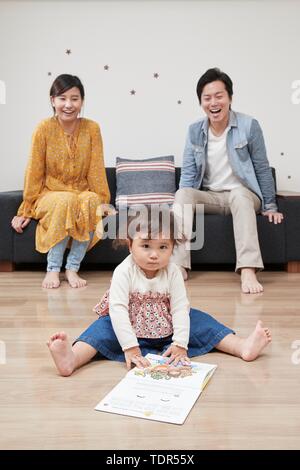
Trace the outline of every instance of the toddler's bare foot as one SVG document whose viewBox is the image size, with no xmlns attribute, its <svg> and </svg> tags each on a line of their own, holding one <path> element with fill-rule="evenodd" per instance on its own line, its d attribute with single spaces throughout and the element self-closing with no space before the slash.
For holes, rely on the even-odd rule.
<svg viewBox="0 0 300 470">
<path fill-rule="evenodd" d="M 272 341 L 271 334 L 268 328 L 263 327 L 263 323 L 259 319 L 254 330 L 243 342 L 241 352 L 241 356 L 243 360 L 248 361 L 252 361 L 256 359 L 260 354 L 265 347 Z"/>
<path fill-rule="evenodd" d="M 242 268 L 241 271 L 241 288 L 243 293 L 249 293 L 254 294 L 259 293 L 263 291 L 263 287 L 258 281 L 256 275 L 255 269 L 253 268 Z"/>
<path fill-rule="evenodd" d="M 42 283 L 42 287 L 47 289 L 58 288 L 60 285 L 59 272 L 58 272 L 50 271 L 52 272 L 47 272 L 45 277 Z"/>
<path fill-rule="evenodd" d="M 70 376 L 75 368 L 75 356 L 72 350 L 72 347 L 65 332 L 58 332 L 52 335 L 47 343 L 49 349 L 58 371 L 60 375 L 65 376 Z"/>
<path fill-rule="evenodd" d="M 87 282 L 86 280 L 81 278 L 76 271 L 66 270 L 65 273 L 66 278 L 68 281 L 71 287 L 76 288 L 78 288 L 86 286 Z"/>
<path fill-rule="evenodd" d="M 180 266 L 180 270 L 183 278 L 185 282 L 187 279 L 188 281 L 188 272 L 184 267 Z"/>
</svg>

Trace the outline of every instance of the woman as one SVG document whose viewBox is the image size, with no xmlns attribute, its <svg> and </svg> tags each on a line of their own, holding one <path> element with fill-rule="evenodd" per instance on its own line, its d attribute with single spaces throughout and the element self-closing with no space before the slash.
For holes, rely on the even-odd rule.
<svg viewBox="0 0 300 470">
<path fill-rule="evenodd" d="M 42 253 L 47 253 L 47 273 L 41 285 L 46 288 L 57 288 L 60 284 L 59 273 L 61 269 L 65 250 L 69 245 L 70 251 L 67 258 L 65 274 L 70 286 L 75 288 L 85 286 L 87 281 L 78 276 L 80 265 L 88 247 L 91 248 L 98 240 L 95 229 L 101 217 L 101 212 L 106 210 L 105 206 L 98 206 L 109 203 L 110 195 L 104 166 L 101 134 L 98 124 L 91 120 L 79 117 L 85 95 L 83 86 L 78 77 L 66 74 L 57 77 L 51 86 L 50 95 L 54 116 L 44 120 L 37 126 L 33 136 L 31 154 L 26 173 L 23 200 L 17 214 L 12 221 L 12 227 L 20 234 L 33 218 L 38 220 L 36 235 L 36 249 Z"/>
<path fill-rule="evenodd" d="M 182 208 L 186 205 L 204 204 L 204 212 L 210 213 L 232 214 L 236 252 L 236 271 L 241 274 L 241 288 L 243 293 L 258 293 L 263 291 L 263 286 L 257 281 L 256 271 L 263 269 L 256 224 L 256 213 L 260 213 L 276 224 L 281 222 L 284 216 L 277 211 L 274 182 L 268 161 L 262 132 L 259 123 L 251 117 L 231 110 L 233 85 L 229 76 L 216 68 L 208 70 L 199 80 L 197 86 L 198 99 L 207 117 L 191 125 L 188 134 L 185 148 L 179 189 L 176 194 L 174 208 Z M 173 261 L 181 267 L 183 278 L 187 279 L 187 269 L 190 269 L 190 252 L 182 243 L 174 252 Z M 179 209 L 178 218 L 183 225 L 184 236 L 190 241 L 192 232 L 192 222 L 189 210 L 183 214 Z"/>
</svg>

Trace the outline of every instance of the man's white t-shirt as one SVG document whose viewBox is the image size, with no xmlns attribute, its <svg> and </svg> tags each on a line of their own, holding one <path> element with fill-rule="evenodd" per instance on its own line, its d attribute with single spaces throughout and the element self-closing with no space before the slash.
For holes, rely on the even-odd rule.
<svg viewBox="0 0 300 470">
<path fill-rule="evenodd" d="M 226 143 L 227 139 L 227 134 L 229 130 L 228 126 L 221 136 L 215 136 L 209 127 L 208 134 L 208 144 L 206 168 L 203 180 L 203 187 L 213 191 L 221 191 L 230 190 L 242 186 L 242 184 L 234 174 L 230 165 L 228 156 Z"/>
</svg>

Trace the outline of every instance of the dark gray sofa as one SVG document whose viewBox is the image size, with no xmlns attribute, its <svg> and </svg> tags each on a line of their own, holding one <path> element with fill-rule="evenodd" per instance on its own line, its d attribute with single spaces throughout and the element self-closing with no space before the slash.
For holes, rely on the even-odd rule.
<svg viewBox="0 0 300 470">
<path fill-rule="evenodd" d="M 263 258 L 265 265 L 280 265 L 293 272 L 299 271 L 300 265 L 300 198 L 278 197 L 279 210 L 284 213 L 285 218 L 282 224 L 275 225 L 269 222 L 267 218 L 260 215 L 257 216 L 259 239 Z M 10 223 L 22 200 L 22 191 L 0 192 L 1 221 L 0 226 L 0 271 L 10 271 L 20 264 L 33 264 L 46 263 L 46 255 L 38 253 L 35 249 L 35 235 L 36 221 L 32 221 L 22 234 L 18 234 L 11 228 Z M 235 253 L 232 222 L 232 216 L 214 215 L 205 215 L 204 232 L 204 245 L 202 249 L 197 251 L 192 251 L 192 266 L 197 267 L 211 265 L 216 268 L 222 265 L 235 265 Z M 97 244 L 93 249 L 88 252 L 84 260 L 86 267 L 94 265 L 100 269 L 118 264 L 127 254 L 126 249 L 118 250 L 112 249 L 112 240 L 106 239 Z M 114 204 L 116 191 L 116 183 L 115 168 L 107 168 L 107 176 L 111 194 L 111 203 Z M 180 168 L 176 168 L 176 183 L 178 188 L 180 176 Z"/>
</svg>

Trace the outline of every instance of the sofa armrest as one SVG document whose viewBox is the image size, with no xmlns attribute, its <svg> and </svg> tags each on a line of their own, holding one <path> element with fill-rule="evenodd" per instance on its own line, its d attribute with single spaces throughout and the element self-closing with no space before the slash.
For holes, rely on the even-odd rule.
<svg viewBox="0 0 300 470">
<path fill-rule="evenodd" d="M 22 191 L 11 191 L 7 192 L 0 192 L 0 207 L 1 211 L 0 234 L 0 261 L 13 261 L 13 243 L 14 231 L 11 226 L 11 222 L 12 218 L 16 215 L 18 209 L 22 201 Z"/>
<path fill-rule="evenodd" d="M 284 217 L 284 221 L 286 229 L 286 253 L 287 261 L 300 261 L 300 193 L 284 192 L 280 193 L 280 191 L 277 196 L 279 211 L 283 213 Z"/>
</svg>

